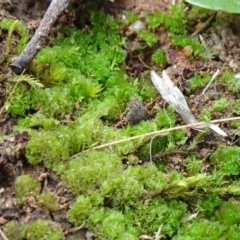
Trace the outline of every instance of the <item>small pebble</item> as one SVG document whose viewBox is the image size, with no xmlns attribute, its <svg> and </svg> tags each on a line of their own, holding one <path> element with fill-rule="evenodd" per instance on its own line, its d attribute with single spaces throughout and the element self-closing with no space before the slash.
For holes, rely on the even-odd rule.
<svg viewBox="0 0 240 240">
<path fill-rule="evenodd" d="M 188 57 L 192 55 L 193 53 L 193 49 L 189 44 L 187 47 L 186 45 L 183 49 L 183 52 L 186 57 Z"/>
<path fill-rule="evenodd" d="M 138 20 L 136 21 L 129 26 L 129 28 L 135 31 L 137 31 L 145 28 L 145 26 L 144 22 L 140 21 L 142 20 Z"/>
</svg>

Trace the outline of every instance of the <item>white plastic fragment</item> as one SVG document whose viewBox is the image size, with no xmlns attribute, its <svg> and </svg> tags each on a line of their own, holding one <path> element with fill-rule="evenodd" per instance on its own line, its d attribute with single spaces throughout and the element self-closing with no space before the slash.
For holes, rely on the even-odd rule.
<svg viewBox="0 0 240 240">
<path fill-rule="evenodd" d="M 151 71 L 151 80 L 157 90 L 161 95 L 166 102 L 175 106 L 175 110 L 181 115 L 183 119 L 186 124 L 190 124 L 197 123 L 197 121 L 195 117 L 192 113 L 188 106 L 184 96 L 177 86 L 175 86 L 167 74 L 165 70 L 162 73 L 162 78 L 157 75 L 155 71 Z M 209 123 L 205 123 L 203 124 L 198 126 L 192 127 L 195 129 L 200 131 L 201 130 L 207 127 L 209 127 L 214 131 L 220 135 L 226 137 L 227 135 L 224 131 L 215 124 Z"/>
<path fill-rule="evenodd" d="M 129 28 L 134 29 L 132 30 L 137 31 L 145 28 L 145 25 L 143 21 L 139 20 L 136 21 L 129 26 Z"/>
<path fill-rule="evenodd" d="M 226 137 L 228 136 L 218 125 L 214 124 L 210 123 L 212 124 L 209 124 L 209 127 L 214 131 L 220 135 Z"/>
</svg>

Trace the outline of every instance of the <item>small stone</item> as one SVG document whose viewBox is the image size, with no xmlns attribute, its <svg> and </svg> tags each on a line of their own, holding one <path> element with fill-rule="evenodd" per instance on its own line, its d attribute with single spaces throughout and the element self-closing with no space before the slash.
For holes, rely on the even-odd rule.
<svg viewBox="0 0 240 240">
<path fill-rule="evenodd" d="M 186 45 L 183 49 L 183 52 L 186 57 L 188 57 L 192 55 L 193 53 L 193 49 L 189 44 L 187 47 Z"/>
<path fill-rule="evenodd" d="M 9 221 L 3 217 L 0 217 L 0 226 L 4 225 Z"/>
<path fill-rule="evenodd" d="M 129 107 L 129 111 L 126 117 L 126 119 L 127 123 L 132 124 L 136 124 L 145 119 L 147 119 L 146 118 L 148 114 L 146 108 L 136 97 L 132 97 L 132 100 Z"/>
</svg>

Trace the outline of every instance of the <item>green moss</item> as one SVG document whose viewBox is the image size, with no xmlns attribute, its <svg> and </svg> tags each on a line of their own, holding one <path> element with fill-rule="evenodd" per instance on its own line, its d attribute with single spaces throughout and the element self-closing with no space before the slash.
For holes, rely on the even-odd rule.
<svg viewBox="0 0 240 240">
<path fill-rule="evenodd" d="M 166 55 L 165 53 L 162 49 L 158 49 L 152 54 L 151 58 L 152 62 L 159 64 L 161 66 L 162 66 L 166 65 L 167 61 Z"/>
<path fill-rule="evenodd" d="M 230 225 L 228 233 L 226 237 L 227 239 L 232 240 L 238 240 L 239 236 L 240 226 L 236 224 L 231 226 Z"/>
<path fill-rule="evenodd" d="M 61 83 L 65 80 L 67 79 L 67 69 L 64 64 L 58 63 L 56 64 L 52 64 L 44 69 L 43 70 L 41 66 L 41 70 L 39 72 L 41 71 L 41 76 L 38 77 L 42 80 L 42 83 L 46 86 L 57 85 Z"/>
<path fill-rule="evenodd" d="M 202 166 L 202 162 L 198 159 L 195 157 L 188 157 L 184 162 L 184 166 L 185 166 L 189 176 L 194 176 L 196 174 L 200 173 L 200 171 Z"/>
<path fill-rule="evenodd" d="M 227 108 L 229 104 L 229 101 L 226 99 L 220 98 L 222 99 L 217 100 L 214 104 L 213 107 L 213 111 L 216 112 L 220 112 Z"/>
<path fill-rule="evenodd" d="M 45 239 L 54 240 L 60 240 L 64 239 L 64 236 L 60 228 L 60 226 L 55 223 L 45 220 L 40 219 L 27 224 L 20 224 L 12 221 L 7 223 L 4 227 L 4 231 L 8 239 L 21 240 L 41 240 Z"/>
<path fill-rule="evenodd" d="M 13 41 L 13 32 L 17 32 L 20 36 L 21 38 L 18 40 L 17 53 L 20 54 L 28 40 L 28 31 L 26 27 L 23 22 L 14 19 L 4 18 L 1 22 L 1 29 L 9 31 L 8 32 L 8 36 L 6 46 L 6 55 L 8 55 L 10 51 L 11 45 L 11 44 Z"/>
<path fill-rule="evenodd" d="M 97 210 L 91 215 L 89 220 L 93 227 L 92 230 L 93 231 L 98 233 L 98 239 L 107 239 L 105 238 L 114 239 L 123 239 L 121 240 L 127 239 L 134 240 L 138 238 L 139 234 L 136 229 L 132 226 L 131 222 L 126 218 L 124 213 L 115 209 L 101 209 Z"/>
<path fill-rule="evenodd" d="M 145 190 L 150 190 L 148 191 L 155 190 L 162 188 L 167 185 L 167 181 L 166 177 L 163 172 L 159 171 L 158 168 L 150 163 L 149 163 L 141 166 L 140 165 L 129 167 L 125 173 L 124 171 L 124 176 L 133 178 L 139 182 L 139 184 L 143 184 Z"/>
<path fill-rule="evenodd" d="M 7 223 L 4 227 L 4 232 L 6 235 L 8 239 L 21 240 L 41 240 L 45 239 L 54 240 L 60 240 L 64 239 L 63 233 L 62 232 L 59 226 L 55 223 L 45 220 L 40 219 L 27 224 L 20 224 L 13 221 Z"/>
<path fill-rule="evenodd" d="M 138 14 L 134 12 L 127 12 L 126 19 L 124 22 L 127 24 L 129 24 L 133 23 L 138 20 Z"/>
<path fill-rule="evenodd" d="M 58 164 L 63 160 L 68 158 L 70 154 L 70 144 L 71 132 L 70 134 L 68 133 L 66 128 L 63 128 L 61 132 L 61 129 L 57 131 L 44 131 L 34 132 L 32 136 L 30 141 L 28 143 L 26 150 L 26 155 L 29 162 L 34 165 L 41 163 L 43 161 L 46 166 L 51 167 L 49 166 L 54 166 Z"/>
<path fill-rule="evenodd" d="M 25 118 L 22 118 L 18 119 L 18 127 L 33 128 L 42 128 L 47 131 L 48 130 L 53 129 L 60 125 L 60 122 L 57 120 L 53 118 L 47 118 L 44 114 L 38 113 L 32 116 L 29 116 Z"/>
<path fill-rule="evenodd" d="M 52 88 L 38 89 L 34 90 L 32 89 L 30 93 L 31 95 L 31 108 L 36 110 L 40 108 L 40 113 L 41 113 L 48 117 L 61 118 L 65 115 L 71 113 L 74 109 L 74 100 L 72 96 L 71 97 L 70 89 L 67 87 L 54 87 Z"/>
<path fill-rule="evenodd" d="M 158 27 L 159 27 L 159 25 L 164 23 L 164 18 L 168 18 L 167 17 L 163 12 L 153 12 L 155 13 L 146 15 L 146 19 L 147 23 L 150 28 L 154 29 Z"/>
<path fill-rule="evenodd" d="M 144 233 L 153 234 L 158 231 L 160 225 L 164 225 L 163 226 L 161 234 L 165 236 L 173 236 L 175 232 L 180 226 L 180 222 L 186 211 L 186 206 L 183 202 L 172 200 L 168 201 L 164 201 L 160 199 L 156 199 L 144 202 L 137 205 L 135 209 L 128 209 L 125 214 L 127 219 L 132 222 L 134 227 L 136 228 L 139 233 L 139 235 Z"/>
<path fill-rule="evenodd" d="M 200 209 L 201 213 L 204 213 L 207 218 L 208 216 L 208 218 L 214 215 L 216 211 L 216 208 L 220 206 L 222 202 L 222 201 L 219 197 L 219 196 L 213 194 L 209 194 L 203 198 L 198 200 L 199 211 Z"/>
<path fill-rule="evenodd" d="M 157 123 L 158 128 L 164 128 L 173 127 L 175 125 L 176 117 L 175 113 L 174 108 L 173 106 L 169 106 L 166 110 L 159 110 L 155 118 L 156 125 Z"/>
<path fill-rule="evenodd" d="M 190 82 L 190 87 L 191 91 L 194 91 L 202 88 L 210 81 L 211 77 L 209 73 L 205 73 L 203 74 L 194 76 L 194 77 L 190 79 L 189 84 Z"/>
<path fill-rule="evenodd" d="M 55 194 L 50 192 L 45 192 L 43 193 L 37 197 L 38 202 L 43 206 L 45 207 L 52 212 L 54 212 L 58 210 L 58 205 L 57 198 Z"/>
<path fill-rule="evenodd" d="M 169 12 L 168 17 L 165 21 L 164 25 L 171 30 L 171 32 L 180 34 L 184 34 L 186 31 L 186 23 L 185 10 L 184 12 L 185 5 L 180 3 L 181 4 L 175 4 L 171 6 Z"/>
<path fill-rule="evenodd" d="M 22 175 L 18 177 L 17 177 L 15 181 L 15 185 L 17 202 L 21 205 L 25 203 L 26 199 L 31 196 L 35 196 L 39 194 L 40 192 L 40 183 L 39 183 L 32 177 L 28 175 Z"/>
<path fill-rule="evenodd" d="M 163 25 L 165 28 L 169 29 L 174 33 L 178 33 L 183 34 L 186 32 L 185 27 L 185 22 L 186 24 L 184 9 L 183 11 L 184 5 L 182 4 L 175 4 L 177 5 L 172 5 L 168 12 L 168 13 L 159 12 L 155 12 L 152 14 L 150 14 L 146 15 L 146 20 L 148 24 L 149 27 L 154 29 L 158 27 L 159 25 Z"/>
<path fill-rule="evenodd" d="M 240 164 L 239 160 L 240 154 L 240 148 L 238 147 L 232 147 L 227 146 L 219 148 L 211 155 L 210 159 L 212 165 L 217 168 L 217 170 L 221 172 L 226 175 L 238 175 L 240 170 Z"/>
<path fill-rule="evenodd" d="M 5 234 L 8 239 L 21 240 L 23 240 L 25 237 L 26 233 L 27 225 L 21 225 L 14 221 L 9 221 L 4 227 L 3 229 Z"/>
<path fill-rule="evenodd" d="M 234 93 L 238 92 L 240 85 L 240 79 L 233 74 L 229 69 L 226 69 L 223 73 L 219 78 L 219 81 L 224 82 L 222 83 L 226 84 L 228 91 L 230 91 Z"/>
<path fill-rule="evenodd" d="M 224 233 L 227 227 L 223 225 L 216 221 L 209 221 L 205 219 L 199 219 L 192 222 L 186 223 L 180 228 L 177 235 L 173 237 L 173 240 L 191 240 L 202 239 L 209 240 L 220 239 L 225 235 Z"/>
<path fill-rule="evenodd" d="M 144 99 L 150 99 L 156 97 L 154 96 L 158 96 L 158 92 L 157 94 L 156 90 L 152 84 L 150 79 L 150 75 L 149 71 L 145 71 L 142 75 L 142 77 L 141 79 L 137 79 L 135 80 L 135 84 L 138 86 L 139 90 L 139 95 Z"/>
<path fill-rule="evenodd" d="M 88 153 L 82 154 L 82 156 L 69 162 L 68 166 L 62 175 L 62 178 L 70 189 L 76 194 L 87 194 L 92 193 L 100 188 L 105 180 L 106 179 L 117 175 L 122 172 L 121 163 L 119 157 L 114 153 L 107 151 L 103 151 L 99 152 L 95 151 L 92 151 Z"/>
<path fill-rule="evenodd" d="M 155 34 L 150 32 L 151 31 L 144 30 L 140 30 L 138 33 L 138 35 L 140 39 L 145 41 L 148 46 L 151 47 L 155 45 L 158 41 L 158 39 Z"/>
<path fill-rule="evenodd" d="M 55 240 L 60 240 L 64 239 L 64 237 L 60 227 L 55 223 L 46 220 L 42 220 L 40 219 L 29 224 L 26 231 L 26 239 L 29 240 L 40 240 L 44 239 Z"/>
<path fill-rule="evenodd" d="M 203 108 L 202 112 L 201 110 L 200 118 L 207 122 L 208 122 L 212 119 L 212 115 L 210 110 Z"/>
<path fill-rule="evenodd" d="M 122 48 L 125 42 L 119 33 L 119 27 L 117 21 L 110 16 L 106 15 L 101 11 L 97 13 L 91 12 L 86 12 L 85 27 L 81 32 L 76 29 L 66 29 L 64 37 L 60 35 L 56 40 L 52 47 L 48 47 L 44 48 L 39 52 L 30 68 L 31 73 L 35 75 L 48 88 L 42 89 L 37 88 L 29 90 L 22 84 L 18 84 L 8 103 L 7 109 L 14 115 L 24 115 L 29 110 L 39 111 L 47 117 L 61 118 L 64 116 L 73 112 L 76 102 L 80 102 L 99 97 L 103 89 L 103 85 L 110 79 L 119 79 L 121 72 L 118 65 L 124 62 L 126 56 Z M 121 92 L 126 92 L 124 88 Z M 122 81 L 126 81 L 125 77 Z"/>
<path fill-rule="evenodd" d="M 126 233 L 128 234 L 124 233 L 127 232 L 127 222 L 123 215 L 120 211 L 110 210 L 104 214 L 104 218 L 103 222 L 100 236 L 105 237 L 103 238 L 107 237 L 110 239 L 124 239 L 124 234 L 126 238 L 129 234 L 130 236 L 130 240 L 132 238 L 133 240 L 133 236 L 131 236 L 130 233 Z"/>
<path fill-rule="evenodd" d="M 232 108 L 232 112 L 237 115 L 240 115 L 240 99 L 237 99 L 233 104 Z"/>
<path fill-rule="evenodd" d="M 189 10 L 188 12 L 187 10 L 187 16 L 188 20 L 192 20 L 190 21 L 197 19 L 195 18 L 202 19 L 207 19 L 212 12 L 210 10 L 203 8 L 195 6 L 192 6 Z"/>
<path fill-rule="evenodd" d="M 115 207 L 122 208 L 120 207 L 127 206 L 131 206 L 135 204 L 140 198 L 143 193 L 143 183 L 138 181 L 136 178 L 128 175 L 128 170 L 121 175 L 115 176 L 104 181 L 102 186 L 101 189 L 102 194 L 110 200 L 111 204 Z"/>
<path fill-rule="evenodd" d="M 103 204 L 103 198 L 97 191 L 92 194 L 87 195 L 89 196 L 80 195 L 74 203 L 75 204 L 71 205 L 70 209 L 67 213 L 68 218 L 75 226 L 79 226 L 90 218 L 96 223 L 103 219 L 99 219 L 99 217 L 102 217 L 101 214 L 96 215 L 95 211 L 100 210 Z M 91 216 L 93 215 L 94 217 Z"/>
<path fill-rule="evenodd" d="M 240 222 L 240 203 L 237 201 L 233 199 L 231 199 L 226 202 L 223 202 L 220 207 L 216 215 L 217 215 L 219 221 L 224 223 L 228 226 L 231 226 L 235 224 L 239 224 Z"/>
<path fill-rule="evenodd" d="M 132 209 L 126 207 L 124 213 L 114 209 L 111 210 L 106 208 L 102 209 L 103 199 L 96 193 L 88 197 L 80 196 L 68 212 L 69 220 L 78 226 L 85 222 L 91 226 L 92 230 L 98 232 L 99 239 L 103 239 L 107 237 L 111 239 L 124 239 L 123 236 L 128 236 L 132 239 L 136 238 L 145 233 L 152 234 L 157 231 L 160 225 L 163 224 L 163 231 L 164 235 L 172 236 L 173 234 L 180 225 L 180 221 L 186 210 L 186 206 L 183 202 L 172 201 L 166 202 L 162 200 L 147 201 L 144 203 L 139 203 Z"/>
<path fill-rule="evenodd" d="M 27 160 L 32 164 L 42 163 L 46 167 L 54 170 L 74 194 L 76 198 L 67 214 L 70 222 L 77 226 L 83 224 L 100 239 L 138 239 L 141 235 L 154 236 L 162 225 L 161 237 L 168 239 L 218 239 L 222 238 L 237 239 L 239 218 L 231 212 L 238 212 L 238 204 L 232 202 L 225 205 L 221 199 L 225 194 L 240 195 L 239 183 L 232 180 L 231 175 L 237 176 L 240 170 L 238 147 L 219 147 L 210 158 L 211 167 L 207 174 L 201 174 L 202 166 L 206 164 L 198 159 L 193 151 L 199 151 L 197 144 L 203 142 L 205 134 L 191 135 L 191 148 L 180 148 L 189 139 L 182 130 L 173 131 L 163 136 L 155 137 L 151 145 L 151 153 L 155 162 L 147 163 L 149 156 L 149 139 L 143 138 L 114 145 L 104 150 L 90 150 L 95 146 L 175 126 L 178 121 L 173 105 L 158 112 L 154 119 L 155 112 L 154 107 L 148 119 L 134 125 L 129 125 L 116 129 L 112 126 L 119 121 L 133 95 L 146 104 L 153 104 L 157 93 L 150 80 L 149 71 L 142 72 L 141 78 L 131 79 L 124 70 L 126 57 L 125 40 L 120 34 L 118 21 L 100 11 L 90 11 L 86 10 L 78 22 L 82 29 L 69 28 L 60 33 L 52 46 L 41 49 L 29 70 L 39 81 L 30 78 L 12 79 L 17 85 L 6 107 L 12 114 L 21 116 L 17 128 L 28 130 L 30 138 L 26 150 Z M 166 57 L 163 51 L 158 48 L 158 27 L 169 29 L 174 46 L 182 48 L 189 44 L 194 50 L 194 56 L 201 56 L 207 53 L 198 41 L 187 36 L 188 28 L 196 22 L 187 23 L 186 18 L 187 13 L 184 9 L 185 4 L 176 4 L 167 13 L 159 12 L 145 15 L 148 27 L 137 34 L 143 40 L 142 47 L 154 52 L 150 52 L 146 59 L 150 57 L 153 64 L 159 64 L 162 68 L 166 63 Z M 19 225 L 12 223 L 6 226 L 6 231 L 9 235 L 9 239 L 63 239 L 58 227 L 49 222 L 40 220 L 27 225 Z M 53 212 L 58 209 L 56 196 L 52 193 L 45 192 L 40 195 L 39 183 L 28 177 L 26 179 L 16 178 L 17 200 L 22 204 L 30 195 L 35 195 L 38 203 Z M 174 154 L 173 150 L 192 152 L 184 162 L 185 170 L 184 174 L 175 170 L 169 171 L 168 154 Z M 226 71 L 220 78 L 221 84 L 229 91 L 237 92 L 238 81 L 232 73 Z M 190 80 L 190 91 L 200 90 L 210 81 L 211 75 L 202 73 Z M 203 109 L 201 117 L 208 122 L 215 111 L 226 109 L 226 101 L 212 107 L 214 110 Z M 181 222 L 188 214 L 199 210 L 198 216 L 190 222 Z M 137 20 L 137 14 L 129 14 L 125 23 L 129 24 Z M 238 100 L 231 105 L 234 114 L 239 114 Z M 209 15 L 200 11 L 200 22 Z M 189 20 L 197 12 L 193 12 L 188 15 Z M 14 88 L 9 83 L 9 92 Z M 233 124 L 238 129 L 238 123 Z M 70 157 L 77 154 L 74 159 Z M 226 221 L 221 220 L 226 216 Z"/>
<path fill-rule="evenodd" d="M 194 54 L 195 55 L 199 55 L 203 54 L 205 50 L 201 43 L 198 40 L 198 39 L 191 37 L 182 35 L 178 35 L 174 34 L 176 35 L 172 35 L 172 42 L 173 46 L 180 47 L 191 46 L 193 50 Z"/>
<path fill-rule="evenodd" d="M 9 86 L 9 92 L 13 91 L 13 93 L 10 99 L 5 105 L 5 109 L 8 111 L 10 111 L 13 116 L 19 115 L 23 117 L 30 108 L 30 94 L 28 93 L 29 89 L 28 88 L 25 84 L 21 83 L 19 83 L 16 88 L 13 85 Z"/>
<path fill-rule="evenodd" d="M 240 122 L 236 120 L 237 121 L 232 121 L 231 126 L 234 128 L 239 128 L 240 126 Z"/>
</svg>

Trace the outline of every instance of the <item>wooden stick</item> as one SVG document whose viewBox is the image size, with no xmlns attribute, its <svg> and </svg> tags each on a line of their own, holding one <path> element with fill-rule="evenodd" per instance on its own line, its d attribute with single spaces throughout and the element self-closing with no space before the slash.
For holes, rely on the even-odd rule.
<svg viewBox="0 0 240 240">
<path fill-rule="evenodd" d="M 11 68 L 16 74 L 20 75 L 24 70 L 31 62 L 37 53 L 41 48 L 43 46 L 52 26 L 58 17 L 68 6 L 70 0 L 52 0 L 52 1 L 47 10 L 42 20 L 41 21 L 39 26 L 31 40 L 29 41 L 24 49 L 18 58 L 11 64 L 10 65 Z"/>
</svg>

